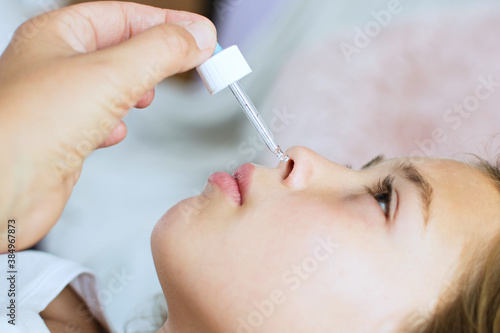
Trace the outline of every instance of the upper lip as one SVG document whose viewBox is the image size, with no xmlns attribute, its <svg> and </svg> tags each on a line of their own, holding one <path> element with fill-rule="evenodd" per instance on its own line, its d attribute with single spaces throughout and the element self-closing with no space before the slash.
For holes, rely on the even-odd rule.
<svg viewBox="0 0 500 333">
<path fill-rule="evenodd" d="M 255 165 L 254 165 L 247 163 L 241 166 L 234 172 L 232 176 L 236 181 L 238 185 L 240 191 L 241 197 L 241 202 L 243 203 L 248 194 L 249 189 L 251 182 L 251 178 L 253 174 L 254 168 L 255 170 Z"/>
</svg>

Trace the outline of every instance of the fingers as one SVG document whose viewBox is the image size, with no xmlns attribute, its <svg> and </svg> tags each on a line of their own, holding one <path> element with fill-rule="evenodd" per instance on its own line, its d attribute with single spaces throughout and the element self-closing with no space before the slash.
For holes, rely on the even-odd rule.
<svg viewBox="0 0 500 333">
<path fill-rule="evenodd" d="M 79 144 L 78 133 L 98 131 L 107 134 L 109 126 L 115 127 L 131 107 L 146 107 L 153 101 L 154 87 L 166 77 L 194 68 L 212 56 L 216 43 L 216 29 L 209 20 L 198 15 L 121 2 L 88 3 L 63 9 L 43 15 L 29 37 L 16 39 L 19 44 L 11 45 L 0 61 L 0 82 L 4 77 L 14 91 L 33 91 L 32 98 L 24 100 L 28 104 L 44 104 L 51 114 L 42 119 L 58 119 L 58 124 L 65 124 L 60 130 L 67 134 L 66 146 L 72 147 Z M 126 125 L 120 124 L 102 146 L 113 145 L 123 140 L 126 134 Z M 42 131 L 58 133 L 58 137 L 65 137 L 49 126 Z M 35 108 L 26 107 L 25 113 Z M 71 114 L 66 111 L 71 104 Z M 92 141 L 96 148 L 100 143 Z"/>
<path fill-rule="evenodd" d="M 32 69 L 45 68 L 56 61 L 66 58 L 86 57 L 84 61 L 75 59 L 71 72 L 76 76 L 78 71 L 85 71 L 96 82 L 103 83 L 107 81 L 114 91 L 110 98 L 118 101 L 117 109 L 127 109 L 135 106 L 144 107 L 151 103 L 151 96 L 146 94 L 165 78 L 194 68 L 209 58 L 213 53 L 216 43 L 216 28 L 208 19 L 196 14 L 162 9 L 125 2 L 97 2 L 72 6 L 46 14 L 47 24 L 42 26 L 37 33 L 21 52 L 11 52 L 13 66 L 8 71 L 13 72 L 27 72 Z M 88 88 L 90 93 L 91 88 L 95 88 L 95 83 L 91 83 Z M 37 54 L 35 60 L 30 54 Z M 29 60 L 21 57 L 31 57 Z M 146 99 L 142 100 L 144 94 Z"/>
<path fill-rule="evenodd" d="M 123 2 L 108 1 L 104 2 L 88 3 L 63 8 L 55 11 L 46 13 L 36 17 L 23 24 L 16 32 L 5 54 L 13 58 L 28 58 L 32 63 L 32 67 L 38 67 L 56 59 L 82 53 L 89 53 L 119 44 L 156 26 L 167 23 L 203 21 L 210 25 L 212 24 L 208 19 L 198 14 L 157 8 L 133 3 Z M 36 59 L 28 56 L 37 53 Z"/>
<path fill-rule="evenodd" d="M 149 107 L 153 101 L 155 96 L 155 90 L 153 89 L 149 91 L 142 97 L 142 98 L 135 106 L 135 108 L 141 109 Z"/>
<path fill-rule="evenodd" d="M 201 21 L 210 22 L 207 18 L 197 14 L 185 12 L 163 9 L 131 3 L 108 1 L 110 2 L 87 3 L 69 7 L 66 10 L 62 9 L 58 16 L 61 19 L 68 15 L 73 22 L 73 26 L 78 28 L 71 31 L 73 37 L 83 42 L 81 46 L 88 52 L 102 49 L 116 45 L 158 25 L 168 23 L 194 21 Z"/>
<path fill-rule="evenodd" d="M 175 22 L 200 21 L 210 21 L 199 14 L 157 8 L 133 3 L 124 2 L 106 1 L 107 2 L 86 3 L 67 7 L 40 15 L 24 23 L 16 32 L 14 39 L 22 44 L 38 43 L 62 51 L 72 50 L 81 53 L 87 53 L 106 48 L 120 43 L 157 25 Z"/>
<path fill-rule="evenodd" d="M 216 30 L 212 23 L 203 22 L 183 22 L 175 24 L 166 24 L 155 27 L 125 42 L 97 53 L 99 61 L 103 61 L 116 64 L 131 73 L 137 73 L 144 72 L 145 67 L 155 71 L 155 74 L 160 75 L 161 79 L 194 68 L 209 58 L 213 53 L 216 43 Z"/>
<path fill-rule="evenodd" d="M 115 108 L 126 109 L 138 104 L 146 93 L 167 77 L 192 69 L 207 60 L 213 54 L 216 43 L 216 30 L 212 23 L 204 21 L 200 22 L 183 22 L 175 24 L 163 24 L 150 29 L 118 45 L 86 55 L 86 72 L 95 73 L 94 78 L 101 78 L 117 92 L 113 99 L 119 101 Z"/>
<path fill-rule="evenodd" d="M 118 125 L 105 140 L 98 148 L 105 148 L 113 146 L 119 143 L 124 140 L 127 134 L 127 127 L 126 125 L 122 120 Z"/>
</svg>

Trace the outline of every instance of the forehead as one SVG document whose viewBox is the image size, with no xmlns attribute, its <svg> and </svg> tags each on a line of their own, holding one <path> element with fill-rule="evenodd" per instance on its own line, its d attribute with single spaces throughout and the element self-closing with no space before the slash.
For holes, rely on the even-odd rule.
<svg viewBox="0 0 500 333">
<path fill-rule="evenodd" d="M 397 158 L 388 160 L 381 162 L 378 166 L 388 170 L 394 165 L 401 162 L 405 162 L 413 164 L 419 172 L 431 185 L 436 195 L 436 197 L 450 202 L 450 204 L 454 204 L 467 202 L 469 206 L 490 206 L 495 203 L 495 208 L 500 208 L 500 191 L 491 178 L 478 168 L 470 164 L 455 160 L 429 157 L 416 159 L 408 158 Z M 439 197 L 444 195 L 444 199 Z"/>
<path fill-rule="evenodd" d="M 430 182 L 435 186 L 437 191 L 449 194 L 449 198 L 455 200 L 462 199 L 466 199 L 470 202 L 477 202 L 479 198 L 487 198 L 491 201 L 498 202 L 500 198 L 500 192 L 496 187 L 492 179 L 478 168 L 470 164 L 450 159 L 428 158 L 424 159 L 410 160 Z"/>
<path fill-rule="evenodd" d="M 410 160 L 431 185 L 433 189 L 432 209 L 436 213 L 433 219 L 434 226 L 444 230 L 448 234 L 456 233 L 468 236 L 484 237 L 500 229 L 500 192 L 491 178 L 475 166 L 454 160 L 433 158 L 424 158 L 426 159 Z"/>
<path fill-rule="evenodd" d="M 461 186 L 472 183 L 481 185 L 481 190 L 485 190 L 492 191 L 491 195 L 495 196 L 495 192 L 500 198 L 500 192 L 495 186 L 493 180 L 477 167 L 467 163 L 455 160 L 449 159 L 429 157 L 421 158 L 416 158 L 401 157 L 390 159 L 381 159 L 377 162 L 369 169 L 384 169 L 388 170 L 395 165 L 403 162 L 412 164 L 431 182 L 440 185 L 454 185 Z M 451 184 L 446 183 L 452 181 Z"/>
</svg>

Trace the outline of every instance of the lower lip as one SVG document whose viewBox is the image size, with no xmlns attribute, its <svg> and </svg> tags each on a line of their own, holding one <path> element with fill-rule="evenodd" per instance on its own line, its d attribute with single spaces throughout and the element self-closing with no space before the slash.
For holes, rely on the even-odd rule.
<svg viewBox="0 0 500 333">
<path fill-rule="evenodd" d="M 238 205 L 241 205 L 241 195 L 238 183 L 232 176 L 227 173 L 223 172 L 217 172 L 209 177 L 209 181 L 210 181 L 222 190 L 227 197 L 232 201 Z"/>
</svg>

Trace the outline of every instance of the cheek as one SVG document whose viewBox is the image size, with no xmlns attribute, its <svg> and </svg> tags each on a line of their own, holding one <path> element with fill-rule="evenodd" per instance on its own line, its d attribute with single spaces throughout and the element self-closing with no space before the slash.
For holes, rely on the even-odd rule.
<svg viewBox="0 0 500 333">
<path fill-rule="evenodd" d="M 209 236 L 205 235 L 206 244 L 200 256 L 199 264 L 203 266 L 203 278 L 207 286 L 220 292 L 217 298 L 234 307 L 234 303 L 241 304 L 243 312 L 251 310 L 253 302 L 262 299 L 266 299 L 274 289 L 285 291 L 290 289 L 295 280 L 289 273 L 295 266 L 314 265 L 315 256 L 324 261 L 324 256 L 329 254 L 324 249 L 316 250 L 320 245 L 317 240 L 322 241 L 324 246 L 328 246 L 328 241 L 326 237 L 321 237 L 323 226 L 328 224 L 329 217 L 325 216 L 328 211 L 313 205 L 304 205 L 304 200 L 297 198 L 298 203 L 293 200 L 267 200 L 259 205 L 243 210 L 239 215 L 227 223 L 227 229 L 223 230 L 219 240 L 214 242 L 207 242 Z"/>
<path fill-rule="evenodd" d="M 201 279 L 196 279 L 196 274 L 191 273 L 198 270 L 201 255 L 221 241 L 215 238 L 223 235 L 224 223 L 227 219 L 222 216 L 231 214 L 231 212 L 215 205 L 206 205 L 207 200 L 202 197 L 194 197 L 182 201 L 167 211 L 154 227 L 151 236 L 151 246 L 154 262 L 161 284 L 172 289 L 181 288 L 185 285 L 190 287 L 199 284 Z"/>
<path fill-rule="evenodd" d="M 245 258 L 243 267 L 234 271 L 252 275 L 254 280 L 263 285 L 271 281 L 275 284 L 283 284 L 283 276 L 285 272 L 295 265 L 305 265 L 305 269 L 310 270 L 320 262 L 325 262 L 334 252 L 334 248 L 344 243 L 352 247 L 364 249 L 369 246 L 370 239 L 380 232 L 371 230 L 372 224 L 368 222 L 367 214 L 358 209 L 346 209 L 345 203 L 331 201 L 325 201 L 324 197 L 317 197 L 298 195 L 270 202 L 269 200 L 247 210 L 230 227 L 226 232 L 225 243 L 226 248 L 221 248 L 221 259 L 228 257 L 227 253 L 231 253 L 236 260 L 231 263 L 238 265 L 237 259 Z"/>
<path fill-rule="evenodd" d="M 343 199 L 341 203 L 342 207 L 349 215 L 349 219 L 353 222 L 355 222 L 365 228 L 370 229 L 379 228 L 385 226 L 386 220 L 385 216 L 382 211 L 380 206 L 372 196 L 368 194 L 365 194 Z"/>
<path fill-rule="evenodd" d="M 257 204 L 237 210 L 225 211 L 222 205 L 215 205 L 197 212 L 196 203 L 189 199 L 183 202 L 167 213 L 155 228 L 152 238 L 153 255 L 162 286 L 183 295 L 182 299 L 190 299 L 200 307 L 215 314 L 230 309 L 232 319 L 255 310 L 255 302 L 265 301 L 271 298 L 273 291 L 281 291 L 286 302 L 280 305 L 280 311 L 300 314 L 307 310 L 307 305 L 316 308 L 321 304 L 332 308 L 342 296 L 359 304 L 364 294 L 377 290 L 376 281 L 383 279 L 370 269 L 373 259 L 368 253 L 375 248 L 373 239 L 380 238 L 382 230 L 378 221 L 373 221 L 373 216 L 380 216 L 377 205 L 366 197 L 345 201 L 323 195 L 313 195 L 305 193 L 288 194 L 285 196 L 269 196 Z M 216 304 L 208 300 L 217 300 Z"/>
<path fill-rule="evenodd" d="M 390 315 L 398 311 L 411 295 L 407 293 L 409 281 L 405 281 L 405 276 L 398 273 L 393 269 L 399 265 L 391 256 L 390 251 L 379 241 L 364 242 L 363 247 L 353 238 L 342 238 L 326 261 L 320 262 L 316 270 L 311 272 L 308 278 L 302 280 L 295 294 L 302 304 L 307 307 L 319 309 L 329 309 L 329 311 L 319 311 L 317 321 L 327 322 L 331 320 L 338 323 L 347 322 L 362 322 L 369 323 Z"/>
</svg>

